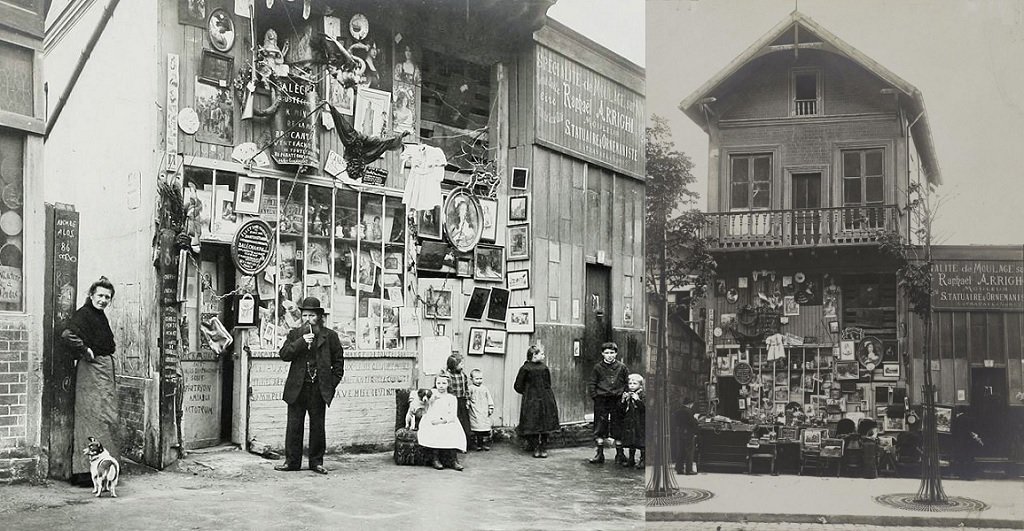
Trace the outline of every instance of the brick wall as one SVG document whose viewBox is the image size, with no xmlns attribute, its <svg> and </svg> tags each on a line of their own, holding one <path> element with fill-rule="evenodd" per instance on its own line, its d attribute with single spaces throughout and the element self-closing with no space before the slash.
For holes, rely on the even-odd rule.
<svg viewBox="0 0 1024 531">
<path fill-rule="evenodd" d="M 142 462 L 145 443 L 145 425 L 144 380 L 119 378 L 117 382 L 119 416 L 122 429 L 122 443 L 121 454 L 138 462 Z"/>
<path fill-rule="evenodd" d="M 27 479 L 35 476 L 38 463 L 38 455 L 28 450 L 28 405 L 29 401 L 28 390 L 29 358 L 28 333 L 24 321 L 0 321 L 0 484 L 14 480 Z"/>
</svg>

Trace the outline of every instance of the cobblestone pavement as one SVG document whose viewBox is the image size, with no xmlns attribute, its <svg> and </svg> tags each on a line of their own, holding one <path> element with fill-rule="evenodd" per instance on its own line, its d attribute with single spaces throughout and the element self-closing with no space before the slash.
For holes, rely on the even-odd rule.
<svg viewBox="0 0 1024 531">
<path fill-rule="evenodd" d="M 998 531 L 992 528 L 938 527 L 910 527 L 904 526 L 892 527 L 865 525 L 841 524 L 834 525 L 828 524 L 765 523 L 761 522 L 747 523 L 723 522 L 647 522 L 646 530 L 674 530 L 687 531 L 691 530 L 708 531 L 890 531 L 897 529 L 908 531 L 944 531 L 969 529 L 973 531 Z"/>
</svg>

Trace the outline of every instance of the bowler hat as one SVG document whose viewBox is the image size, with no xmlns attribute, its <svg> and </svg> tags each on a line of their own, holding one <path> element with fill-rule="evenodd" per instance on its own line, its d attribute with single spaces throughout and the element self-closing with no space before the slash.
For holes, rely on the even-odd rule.
<svg viewBox="0 0 1024 531">
<path fill-rule="evenodd" d="M 325 309 L 321 305 L 321 303 L 319 299 L 315 297 L 307 297 L 302 300 L 298 306 L 300 311 L 316 311 L 322 315 L 327 313 Z"/>
</svg>

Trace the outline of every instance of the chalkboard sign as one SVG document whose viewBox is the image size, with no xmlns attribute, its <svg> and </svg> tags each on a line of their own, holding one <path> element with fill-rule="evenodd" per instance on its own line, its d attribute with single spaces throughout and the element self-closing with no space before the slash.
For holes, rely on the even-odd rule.
<svg viewBox="0 0 1024 531">
<path fill-rule="evenodd" d="M 236 266 L 245 276 L 254 276 L 264 271 L 269 264 L 273 255 L 274 233 L 269 224 L 261 220 L 254 219 L 243 223 L 236 233 L 232 245 L 232 256 Z"/>
<path fill-rule="evenodd" d="M 733 375 L 738 384 L 745 385 L 751 383 L 753 379 L 753 371 L 750 364 L 743 362 L 737 362 L 733 368 Z"/>
<path fill-rule="evenodd" d="M 319 113 L 314 112 L 318 98 L 316 82 L 299 77 L 291 76 L 279 82 L 280 102 L 274 124 L 273 138 L 278 139 L 274 146 L 273 158 L 279 165 L 300 165 L 318 167 L 320 160 L 318 128 L 317 120 Z"/>
</svg>

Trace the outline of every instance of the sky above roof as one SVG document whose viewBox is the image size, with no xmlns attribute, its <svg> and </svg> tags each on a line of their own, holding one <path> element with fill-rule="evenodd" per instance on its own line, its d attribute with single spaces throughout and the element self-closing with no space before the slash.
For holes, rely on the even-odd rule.
<svg viewBox="0 0 1024 531">
<path fill-rule="evenodd" d="M 645 9 L 644 0 L 559 0 L 547 11 L 548 16 L 560 22 L 640 66 L 645 66 Z"/>
<path fill-rule="evenodd" d="M 799 0 L 799 11 L 921 90 L 927 108 L 944 184 L 938 190 L 945 200 L 934 225 L 939 242 L 950 244 L 1021 244 L 1024 240 L 1024 166 L 1011 155 L 1024 145 L 1024 35 L 1024 2 L 1016 0 L 959 0 L 944 2 L 925 0 Z M 669 119 L 677 147 L 695 161 L 696 191 L 706 195 L 708 150 L 707 135 L 678 109 L 679 103 L 793 11 L 795 0 L 650 0 L 646 1 L 647 84 L 647 110 Z"/>
</svg>

